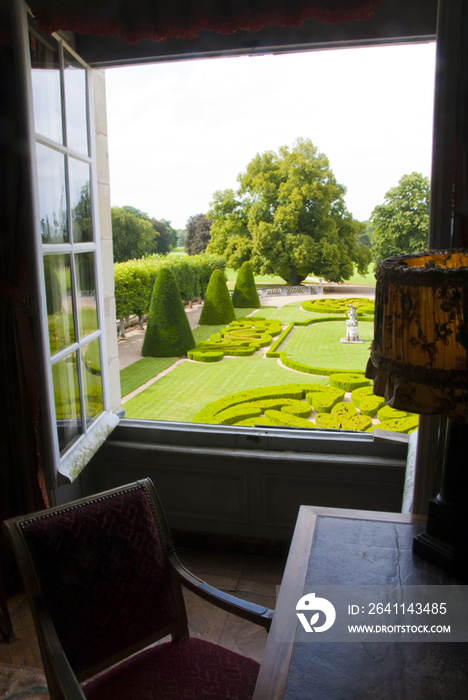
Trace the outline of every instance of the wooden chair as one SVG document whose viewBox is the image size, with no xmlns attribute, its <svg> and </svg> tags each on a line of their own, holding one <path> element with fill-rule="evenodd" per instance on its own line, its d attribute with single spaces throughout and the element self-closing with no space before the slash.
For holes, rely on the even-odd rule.
<svg viewBox="0 0 468 700">
<path fill-rule="evenodd" d="M 13 548 L 32 609 L 51 697 L 55 700 L 169 700 L 177 698 L 205 700 L 233 699 L 246 700 L 252 697 L 259 668 L 259 663 L 212 643 L 190 637 L 181 584 L 218 606 L 269 629 L 273 614 L 271 610 L 244 601 L 211 587 L 186 570 L 178 559 L 160 502 L 151 480 L 146 479 L 56 508 L 5 521 L 4 526 Z M 171 641 L 155 643 L 170 635 Z"/>
</svg>

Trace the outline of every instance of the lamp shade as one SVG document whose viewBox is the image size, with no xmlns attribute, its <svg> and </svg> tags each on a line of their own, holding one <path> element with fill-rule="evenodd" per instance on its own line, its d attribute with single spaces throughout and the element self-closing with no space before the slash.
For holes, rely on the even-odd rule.
<svg viewBox="0 0 468 700">
<path fill-rule="evenodd" d="M 420 414 L 446 414 L 455 421 L 468 422 L 468 249 L 459 249 L 452 251 L 434 251 L 412 255 L 399 256 L 382 261 L 376 267 L 376 294 L 374 336 L 366 376 L 374 381 L 374 393 L 385 398 L 387 404 L 398 409 Z"/>
</svg>

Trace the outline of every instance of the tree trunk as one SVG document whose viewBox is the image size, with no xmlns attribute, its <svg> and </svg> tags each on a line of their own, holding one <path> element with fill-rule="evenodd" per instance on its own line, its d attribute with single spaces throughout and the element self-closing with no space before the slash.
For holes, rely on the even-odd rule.
<svg viewBox="0 0 468 700">
<path fill-rule="evenodd" d="M 288 284 L 292 286 L 299 284 L 298 279 L 296 266 L 292 265 L 290 270 Z"/>
<path fill-rule="evenodd" d="M 289 285 L 294 286 L 301 284 L 301 283 L 305 278 L 305 276 L 298 274 L 296 266 L 292 265 L 291 266 L 288 283 Z"/>
</svg>

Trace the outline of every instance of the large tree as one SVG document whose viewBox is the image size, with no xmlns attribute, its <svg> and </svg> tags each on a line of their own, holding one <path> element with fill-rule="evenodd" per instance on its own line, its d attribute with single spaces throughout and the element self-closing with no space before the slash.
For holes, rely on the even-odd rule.
<svg viewBox="0 0 468 700">
<path fill-rule="evenodd" d="M 164 220 L 158 220 L 154 218 L 150 218 L 150 222 L 155 230 L 159 234 L 156 240 L 156 248 L 155 252 L 165 255 L 174 247 L 172 242 L 173 238 L 167 224 Z"/>
<path fill-rule="evenodd" d="M 111 211 L 112 219 L 114 262 L 123 262 L 130 259 L 140 258 L 147 254 L 157 253 L 157 239 L 159 234 L 154 228 L 146 215 L 142 215 L 142 212 L 130 206 L 113 207 Z"/>
<path fill-rule="evenodd" d="M 127 260 L 157 253 L 165 255 L 174 247 L 173 241 L 176 240 L 176 233 L 167 220 L 150 219 L 147 213 L 130 206 L 112 208 L 112 218 L 114 262 L 123 262 Z"/>
<path fill-rule="evenodd" d="M 367 248 L 358 245 L 357 236 L 361 231 L 361 224 L 353 219 L 344 202 L 345 188 L 336 181 L 326 156 L 319 152 L 310 140 L 299 138 L 292 147 L 282 146 L 278 152 L 268 151 L 255 157 L 238 177 L 239 187 L 236 192 L 229 190 L 215 192 L 209 216 L 213 221 L 208 252 L 225 255 L 228 267 L 237 269 L 246 261 L 251 261 L 254 273 L 279 275 L 290 284 L 298 284 L 310 273 L 338 283 L 352 277 L 355 266 L 361 274 L 365 274 L 371 257 Z"/>
<path fill-rule="evenodd" d="M 373 249 L 373 258 L 378 261 L 399 254 L 408 254 L 427 249 L 428 237 L 430 186 L 428 178 L 419 173 L 413 172 L 409 175 L 403 175 L 398 184 L 386 193 L 383 204 L 376 206 L 371 215 L 371 222 L 375 227 L 374 231 L 375 243 Z"/>
<path fill-rule="evenodd" d="M 188 255 L 195 255 L 204 253 L 210 240 L 210 231 L 212 223 L 205 214 L 197 214 L 189 218 L 186 225 L 187 234 L 184 241 L 184 246 Z"/>
</svg>

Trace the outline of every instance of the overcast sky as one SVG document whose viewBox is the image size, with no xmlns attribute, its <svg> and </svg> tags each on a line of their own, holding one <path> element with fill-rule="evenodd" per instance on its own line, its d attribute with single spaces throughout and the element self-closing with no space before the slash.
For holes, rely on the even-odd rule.
<svg viewBox="0 0 468 700">
<path fill-rule="evenodd" d="M 429 44 L 310 52 L 281 56 L 229 58 L 106 69 L 109 146 L 111 177 L 111 200 L 113 206 L 131 205 L 155 217 L 171 221 L 174 228 L 183 228 L 191 215 L 207 212 L 215 189 L 237 188 L 236 177 L 257 153 L 292 144 L 297 137 L 309 138 L 328 158 L 336 179 L 347 188 L 346 203 L 353 216 L 360 221 L 367 220 L 376 205 L 382 203 L 385 193 L 405 174 L 415 171 L 430 176 L 435 50 L 435 44 Z"/>
</svg>

